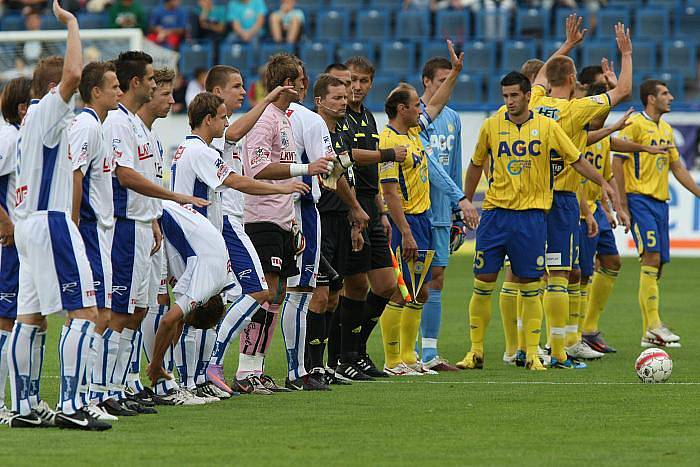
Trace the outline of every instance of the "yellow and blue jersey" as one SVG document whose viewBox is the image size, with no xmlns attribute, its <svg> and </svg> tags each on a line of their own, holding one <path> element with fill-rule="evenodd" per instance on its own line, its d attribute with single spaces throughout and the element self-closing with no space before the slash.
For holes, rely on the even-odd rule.
<svg viewBox="0 0 700 467">
<path fill-rule="evenodd" d="M 607 182 L 613 177 L 611 164 L 610 143 L 611 145 L 610 135 L 594 144 L 587 146 L 583 156 L 589 161 L 596 171 L 600 173 Z M 582 177 L 582 188 L 586 196 L 588 206 L 592 213 L 595 213 L 597 206 L 597 201 L 602 200 L 602 188 L 597 184 L 587 179 Z"/>
<path fill-rule="evenodd" d="M 512 122 L 507 112 L 494 114 L 485 121 L 481 128 L 472 161 L 475 166 L 481 166 L 489 162 L 489 184 L 483 206 L 485 210 L 500 208 L 512 210 L 523 210 L 534 209 L 549 210 L 552 203 L 552 192 L 555 174 L 562 169 L 561 164 L 569 165 L 575 162 L 581 157 L 581 153 L 556 122 L 531 111 L 527 121 L 519 125 Z"/>
<path fill-rule="evenodd" d="M 614 156 L 624 159 L 625 189 L 627 193 L 646 195 L 660 201 L 665 201 L 669 199 L 668 173 L 670 164 L 680 159 L 678 149 L 674 147 L 665 154 L 650 154 L 646 152 L 636 152 L 631 155 L 627 154 L 615 153 Z M 644 113 L 633 115 L 629 120 L 630 124 L 619 133 L 617 137 L 644 145 L 654 146 L 661 145 L 674 145 L 673 128 L 666 122 L 662 120 L 657 123 L 650 118 Z"/>
</svg>

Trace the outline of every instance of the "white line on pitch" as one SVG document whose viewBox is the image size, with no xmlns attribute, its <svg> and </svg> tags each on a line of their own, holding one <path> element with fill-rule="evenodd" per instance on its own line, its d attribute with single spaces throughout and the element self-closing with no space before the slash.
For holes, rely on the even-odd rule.
<svg viewBox="0 0 700 467">
<path fill-rule="evenodd" d="M 466 385 L 610 385 L 614 386 L 621 385 L 639 385 L 643 383 L 639 382 L 568 382 L 546 381 L 436 381 L 414 380 L 402 380 L 380 381 L 366 382 L 370 385 L 378 383 L 391 384 L 397 383 L 400 384 L 421 384 Z M 667 382 L 666 385 L 692 385 L 690 386 L 700 385 L 700 382 Z"/>
</svg>

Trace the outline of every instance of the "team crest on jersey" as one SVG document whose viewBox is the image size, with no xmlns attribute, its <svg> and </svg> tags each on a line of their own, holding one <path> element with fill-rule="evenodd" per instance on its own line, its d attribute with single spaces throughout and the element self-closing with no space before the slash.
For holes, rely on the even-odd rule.
<svg viewBox="0 0 700 467">
<path fill-rule="evenodd" d="M 539 135 L 539 131 L 537 129 L 533 129 L 531 132 L 532 136 L 537 137 Z"/>
<path fill-rule="evenodd" d="M 250 160 L 250 165 L 252 169 L 264 163 L 270 163 L 270 151 L 267 150 L 261 147 L 259 147 L 254 150 L 253 155 Z"/>
<path fill-rule="evenodd" d="M 656 162 L 656 166 L 658 171 L 661 172 L 665 169 L 668 164 L 668 158 L 663 156 L 661 156 L 657 158 Z"/>
<path fill-rule="evenodd" d="M 217 158 L 214 164 L 217 168 L 217 172 L 216 174 L 217 178 L 220 178 L 225 174 L 230 171 L 229 167 L 221 158 Z"/>
<path fill-rule="evenodd" d="M 286 149 L 289 145 L 289 138 L 286 131 L 281 129 L 280 134 L 280 141 L 281 149 Z"/>
<path fill-rule="evenodd" d="M 455 128 L 453 124 L 452 123 L 448 123 L 447 129 L 448 127 L 448 132 L 453 133 L 455 132 Z"/>
</svg>

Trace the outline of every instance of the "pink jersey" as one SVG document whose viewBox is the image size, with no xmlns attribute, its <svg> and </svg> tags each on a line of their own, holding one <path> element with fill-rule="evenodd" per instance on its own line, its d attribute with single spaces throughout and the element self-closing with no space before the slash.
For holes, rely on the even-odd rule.
<svg viewBox="0 0 700 467">
<path fill-rule="evenodd" d="M 242 154 L 244 175 L 254 177 L 271 163 L 291 164 L 296 162 L 296 146 L 290 122 L 285 113 L 274 105 L 268 105 L 264 112 L 247 135 Z M 286 230 L 291 230 L 291 224 L 294 217 L 293 206 L 293 195 L 268 195 L 258 196 L 245 194 L 245 202 L 244 219 L 246 223 L 261 222 L 271 222 Z M 283 180 L 259 180 L 274 184 L 283 183 Z"/>
</svg>

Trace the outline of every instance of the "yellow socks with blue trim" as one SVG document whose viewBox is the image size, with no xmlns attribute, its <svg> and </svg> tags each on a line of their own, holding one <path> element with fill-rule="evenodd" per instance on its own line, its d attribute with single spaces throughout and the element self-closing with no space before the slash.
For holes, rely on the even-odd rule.
<svg viewBox="0 0 700 467">
<path fill-rule="evenodd" d="M 540 291 L 538 282 L 531 282 L 533 283 L 520 284 L 520 296 L 522 303 L 523 314 L 522 315 L 522 325 L 525 342 L 528 362 L 538 358 L 538 349 L 540 338 L 543 313 L 542 304 L 539 297 Z"/>
<path fill-rule="evenodd" d="M 566 346 L 572 346 L 578 342 L 578 325 L 580 306 L 580 283 L 570 283 L 568 286 L 569 306 L 569 310 L 567 322 L 565 330 L 566 338 Z"/>
<path fill-rule="evenodd" d="M 658 277 L 659 269 L 652 266 L 641 266 L 639 290 L 639 300 L 643 315 L 643 319 L 645 326 L 644 331 L 655 328 L 661 325 L 661 321 L 659 315 L 659 300 Z"/>
<path fill-rule="evenodd" d="M 581 283 L 580 290 L 580 305 L 578 323 L 577 341 L 581 341 L 582 337 L 583 324 L 585 319 L 586 311 L 588 306 L 589 294 L 589 285 L 588 281 L 587 283 Z"/>
<path fill-rule="evenodd" d="M 565 343 L 565 328 L 569 312 L 568 278 L 564 277 L 558 277 L 550 275 L 547 281 L 547 285 L 544 295 L 544 309 L 550 329 L 550 341 L 552 356 L 556 358 L 560 361 L 566 360 Z"/>
<path fill-rule="evenodd" d="M 511 355 L 515 354 L 518 349 L 519 341 L 519 328 L 518 324 L 520 323 L 518 313 L 518 303 L 520 284 L 511 282 L 503 282 L 499 297 L 499 306 L 504 333 L 505 341 L 505 350 L 506 354 Z"/>
<path fill-rule="evenodd" d="M 400 328 L 400 353 L 401 361 L 409 365 L 413 365 L 417 362 L 416 355 L 416 342 L 420 327 L 423 304 L 411 303 L 407 303 L 403 308 L 401 313 Z"/>
<path fill-rule="evenodd" d="M 610 296 L 614 287 L 619 271 L 608 269 L 601 266 L 594 275 L 589 291 L 588 304 L 582 331 L 585 333 L 594 333 L 598 331 L 599 319 Z"/>
<path fill-rule="evenodd" d="M 484 339 L 487 328 L 491 318 L 492 294 L 495 288 L 495 282 L 484 282 L 474 278 L 474 284 L 473 291 L 469 306 L 469 319 L 471 346 L 471 351 L 480 356 L 484 356 Z"/>
<path fill-rule="evenodd" d="M 403 306 L 390 301 L 386 306 L 379 321 L 382 334 L 385 356 L 385 364 L 387 368 L 393 368 L 401 363 L 400 348 L 400 338 L 401 318 Z"/>
</svg>

